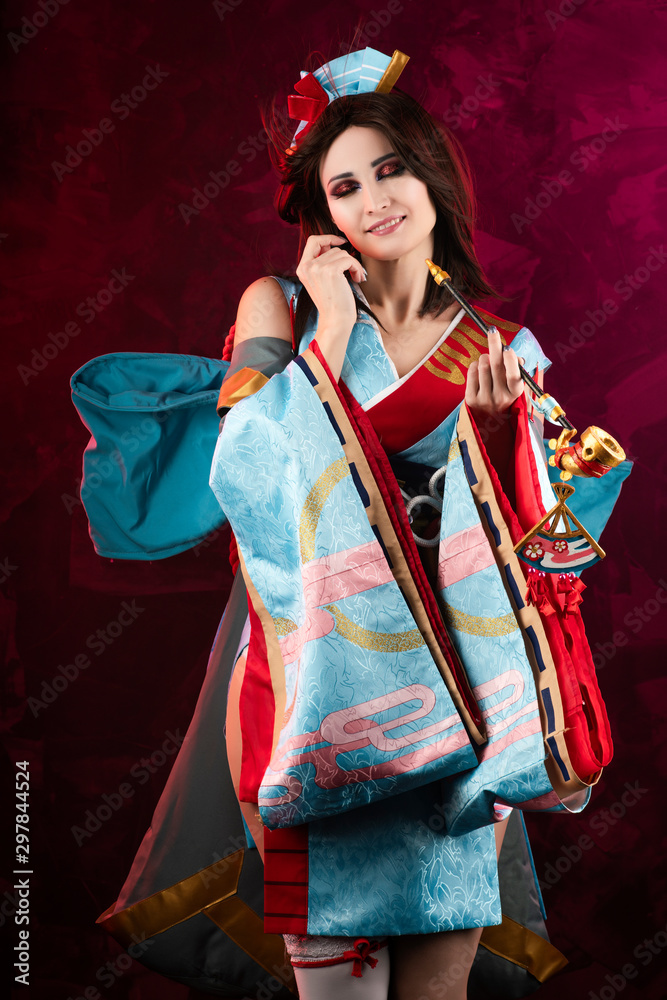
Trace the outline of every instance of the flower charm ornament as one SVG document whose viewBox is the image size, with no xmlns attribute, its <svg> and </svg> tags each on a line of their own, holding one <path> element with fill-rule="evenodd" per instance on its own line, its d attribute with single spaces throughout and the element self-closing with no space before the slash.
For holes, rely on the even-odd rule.
<svg viewBox="0 0 667 1000">
<path fill-rule="evenodd" d="M 544 553 L 542 546 L 538 543 L 529 543 L 525 548 L 524 553 L 530 559 L 536 561 L 542 557 Z"/>
</svg>

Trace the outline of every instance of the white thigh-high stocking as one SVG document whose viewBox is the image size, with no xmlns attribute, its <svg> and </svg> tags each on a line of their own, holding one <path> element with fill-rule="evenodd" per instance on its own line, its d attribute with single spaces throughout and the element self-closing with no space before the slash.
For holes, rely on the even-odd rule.
<svg viewBox="0 0 667 1000">
<path fill-rule="evenodd" d="M 390 959 L 388 946 L 372 953 L 378 964 L 373 968 L 364 963 L 362 977 L 352 976 L 352 962 L 348 961 L 333 965 L 310 968 L 296 967 L 294 972 L 299 993 L 299 1000 L 353 1000 L 387 1000 L 390 974 Z"/>
</svg>

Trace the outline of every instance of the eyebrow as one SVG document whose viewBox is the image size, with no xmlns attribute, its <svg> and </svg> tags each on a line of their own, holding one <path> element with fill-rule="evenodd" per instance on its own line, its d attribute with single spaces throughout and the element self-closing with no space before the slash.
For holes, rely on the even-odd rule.
<svg viewBox="0 0 667 1000">
<path fill-rule="evenodd" d="M 395 156 L 397 155 L 393 152 L 386 154 L 375 160 L 370 163 L 371 167 L 375 167 L 383 161 Z M 329 185 L 334 181 L 339 179 L 353 176 L 353 172 L 346 172 L 335 176 L 331 178 L 328 182 Z"/>
</svg>

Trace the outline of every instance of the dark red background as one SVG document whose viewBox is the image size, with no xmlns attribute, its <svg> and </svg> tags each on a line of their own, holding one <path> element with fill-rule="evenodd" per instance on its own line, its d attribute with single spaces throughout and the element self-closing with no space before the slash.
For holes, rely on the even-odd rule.
<svg viewBox="0 0 667 1000">
<path fill-rule="evenodd" d="M 479 248 L 492 279 L 513 301 L 490 309 L 532 328 L 554 361 L 548 384 L 579 429 L 594 421 L 618 437 L 636 464 L 603 538 L 609 557 L 586 573 L 585 617 L 613 727 L 617 752 L 583 816 L 529 819 L 539 878 L 555 880 L 545 891 L 551 937 L 571 960 L 566 972 L 541 989 L 542 998 L 664 998 L 667 994 L 664 806 L 660 808 L 667 757 L 665 654 L 664 465 L 666 268 L 641 270 L 664 238 L 667 209 L 665 153 L 667 5 L 661 0 L 453 0 L 435 5 L 421 0 L 310 4 L 248 0 L 208 3 L 72 0 L 30 28 L 40 5 L 10 1 L 2 19 L 5 155 L 1 223 L 6 415 L 0 607 L 6 668 L 1 692 L 8 778 L 11 760 L 30 759 L 32 772 L 32 986 L 15 994 L 46 1000 L 77 997 L 118 950 L 93 921 L 114 900 L 168 773 L 168 761 L 79 847 L 71 830 L 126 780 L 133 766 L 189 721 L 229 584 L 224 531 L 205 549 L 150 564 L 110 562 L 94 555 L 76 490 L 87 434 L 70 403 L 68 377 L 91 357 L 118 349 L 219 355 L 240 294 L 268 265 L 294 267 L 298 234 L 278 221 L 271 203 L 276 181 L 263 146 L 258 101 L 278 92 L 283 103 L 310 49 L 335 57 L 358 21 L 364 43 L 389 53 L 398 46 L 412 57 L 399 84 L 456 129 L 473 165 L 481 208 Z M 25 710 L 25 701 L 85 649 L 87 636 L 117 618 L 123 600 L 144 608 L 132 625 L 43 711 Z M 111 998 L 183 998 L 187 991 L 135 965 L 102 994 Z M 76 315 L 77 305 L 107 285 L 114 267 L 134 277 L 88 325 Z M 106 117 L 114 125 L 82 161 L 65 174 L 52 166 Z M 183 206 L 233 159 L 240 167 L 204 209 L 185 220 Z M 157 66 L 168 75 L 123 117 L 112 106 Z M 37 370 L 44 346 L 78 317 L 82 331 Z M 12 807 L 4 814 L 3 891 L 12 889 Z M 4 957 L 16 940 L 10 891 L 2 907 Z M 634 805 L 620 805 L 626 782 L 641 789 Z M 565 169 L 572 178 L 559 192 L 556 181 Z M 580 861 L 572 846 L 588 833 Z M 593 317 L 607 299 L 619 308 Z M 640 949 L 658 934 L 654 956 Z M 630 979 L 617 978 L 631 962 Z"/>
</svg>

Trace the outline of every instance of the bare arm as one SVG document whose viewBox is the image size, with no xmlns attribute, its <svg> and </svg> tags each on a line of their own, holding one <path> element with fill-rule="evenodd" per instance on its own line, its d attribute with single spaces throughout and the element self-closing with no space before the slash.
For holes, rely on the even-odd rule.
<svg viewBox="0 0 667 1000">
<path fill-rule="evenodd" d="M 236 346 L 246 340 L 262 336 L 279 338 L 291 343 L 291 329 L 289 307 L 279 283 L 274 278 L 266 276 L 258 279 L 248 286 L 240 299 L 237 312 L 234 342 Z"/>
</svg>

